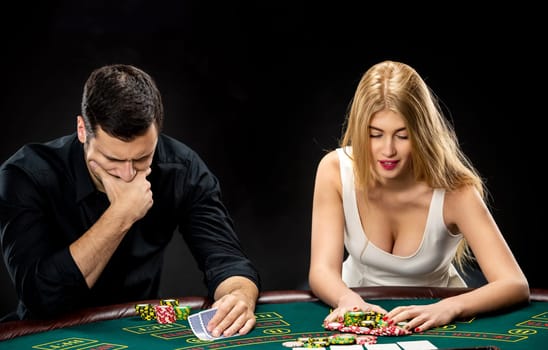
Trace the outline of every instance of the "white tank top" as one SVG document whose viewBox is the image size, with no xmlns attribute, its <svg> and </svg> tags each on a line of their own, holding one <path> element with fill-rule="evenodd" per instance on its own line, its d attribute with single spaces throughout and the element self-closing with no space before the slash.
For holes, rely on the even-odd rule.
<svg viewBox="0 0 548 350">
<path fill-rule="evenodd" d="M 398 256 L 388 253 L 369 242 L 361 224 L 355 193 L 355 185 L 352 161 L 340 147 L 337 151 L 339 157 L 342 188 L 342 196 L 345 219 L 345 231 L 344 242 L 348 255 L 342 266 L 342 279 L 350 287 L 373 286 L 421 286 L 444 287 L 466 287 L 465 283 L 451 263 L 459 243 L 462 238 L 462 234 L 453 235 L 446 227 L 443 218 L 443 205 L 445 193 L 445 189 L 434 189 L 422 241 L 416 252 L 409 256 Z M 347 148 L 347 152 L 351 154 L 351 148 Z"/>
</svg>

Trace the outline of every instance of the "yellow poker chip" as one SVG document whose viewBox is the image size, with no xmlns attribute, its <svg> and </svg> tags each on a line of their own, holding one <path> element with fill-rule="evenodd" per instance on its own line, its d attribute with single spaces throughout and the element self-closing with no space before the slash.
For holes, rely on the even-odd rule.
<svg viewBox="0 0 548 350">
<path fill-rule="evenodd" d="M 315 348 L 317 348 L 328 347 L 330 343 L 330 340 L 328 336 L 324 337 L 316 337 L 310 338 L 308 342 L 304 344 L 304 347 Z"/>
<path fill-rule="evenodd" d="M 156 319 L 156 313 L 153 305 L 151 304 L 136 304 L 134 307 L 136 311 L 137 314 L 144 320 L 152 320 Z"/>
<path fill-rule="evenodd" d="M 177 299 L 161 299 L 160 301 L 160 305 L 170 305 L 174 307 L 179 305 L 179 300 Z"/>
</svg>

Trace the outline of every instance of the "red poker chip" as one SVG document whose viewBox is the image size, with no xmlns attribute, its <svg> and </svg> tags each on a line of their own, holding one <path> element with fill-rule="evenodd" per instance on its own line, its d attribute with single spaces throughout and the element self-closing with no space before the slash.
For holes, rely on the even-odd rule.
<svg viewBox="0 0 548 350">
<path fill-rule="evenodd" d="M 360 335 L 356 337 L 356 344 L 363 345 L 377 344 L 377 338 L 376 336 L 368 335 Z"/>
<path fill-rule="evenodd" d="M 176 322 L 176 315 L 173 306 L 169 305 L 157 305 L 155 306 L 156 316 L 157 322 L 163 324 L 168 323 L 172 323 Z"/>
</svg>

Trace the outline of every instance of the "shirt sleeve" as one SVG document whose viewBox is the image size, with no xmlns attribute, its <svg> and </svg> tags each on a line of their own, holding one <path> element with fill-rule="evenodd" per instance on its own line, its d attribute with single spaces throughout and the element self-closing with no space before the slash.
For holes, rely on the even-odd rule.
<svg viewBox="0 0 548 350">
<path fill-rule="evenodd" d="M 195 259 L 199 268 L 204 272 L 204 276 L 210 298 L 213 298 L 214 293 L 219 284 L 229 277 L 234 276 L 241 276 L 249 278 L 260 290 L 260 279 L 257 269 L 243 250 L 239 238 L 235 232 L 232 219 L 222 201 L 219 181 L 198 156 L 194 155 L 183 183 L 185 188 L 184 201 L 185 212 L 180 223 L 179 228 Z"/>
<path fill-rule="evenodd" d="M 0 171 L 0 239 L 4 260 L 20 300 L 30 314 L 24 317 L 41 318 L 49 318 L 72 309 L 76 305 L 81 304 L 89 290 L 81 273 L 70 254 L 68 247 L 71 242 L 67 242 L 62 236 L 54 234 L 59 224 L 50 219 L 52 203 L 48 200 L 47 192 L 31 174 L 16 166 L 6 165 Z M 46 174 L 41 181 L 45 181 Z"/>
</svg>

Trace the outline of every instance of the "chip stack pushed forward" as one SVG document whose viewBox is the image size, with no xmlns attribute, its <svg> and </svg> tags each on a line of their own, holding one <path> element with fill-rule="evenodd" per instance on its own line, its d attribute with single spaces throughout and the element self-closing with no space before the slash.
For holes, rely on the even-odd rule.
<svg viewBox="0 0 548 350">
<path fill-rule="evenodd" d="M 383 320 L 384 314 L 372 311 L 369 311 L 365 313 L 365 316 L 364 321 L 371 321 L 375 323 L 376 325 L 380 324 L 384 322 Z"/>
<path fill-rule="evenodd" d="M 329 330 L 342 332 L 345 333 L 352 333 L 365 335 L 386 336 L 396 336 L 413 334 L 410 330 L 403 328 L 403 324 L 393 325 L 389 325 L 383 318 L 383 314 L 371 311 L 366 312 L 358 310 L 354 310 L 345 313 L 343 320 L 343 322 L 325 322 L 323 327 Z"/>
<path fill-rule="evenodd" d="M 386 324 L 383 320 L 383 314 L 377 312 L 371 311 L 363 311 L 357 310 L 359 311 L 349 311 L 344 314 L 344 326 L 363 326 L 372 327 L 383 326 Z"/>
<path fill-rule="evenodd" d="M 349 311 L 344 314 L 344 319 L 343 321 L 345 326 L 359 325 L 361 322 L 365 320 L 366 313 L 363 311 Z"/>
<path fill-rule="evenodd" d="M 176 321 L 176 317 L 174 309 L 175 308 L 171 305 L 155 305 L 154 307 L 156 314 L 156 319 L 158 323 L 163 324 L 169 323 L 173 323 Z"/>
<path fill-rule="evenodd" d="M 153 305 L 151 304 L 135 304 L 135 309 L 138 315 L 144 320 L 154 320 L 156 317 L 156 313 Z"/>
</svg>

